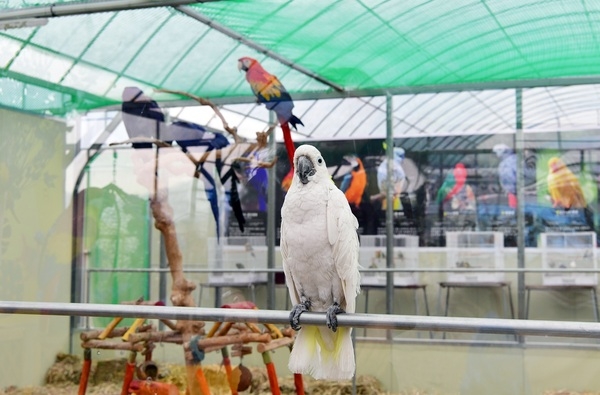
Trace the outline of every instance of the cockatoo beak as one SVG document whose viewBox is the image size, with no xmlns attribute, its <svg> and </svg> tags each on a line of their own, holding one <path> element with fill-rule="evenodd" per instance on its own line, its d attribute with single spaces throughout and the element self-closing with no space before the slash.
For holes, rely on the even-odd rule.
<svg viewBox="0 0 600 395">
<path fill-rule="evenodd" d="M 312 162 L 307 156 L 303 155 L 298 157 L 297 162 L 296 169 L 296 173 L 300 179 L 303 184 L 307 184 L 310 180 L 308 178 L 316 173 L 316 171 Z"/>
</svg>

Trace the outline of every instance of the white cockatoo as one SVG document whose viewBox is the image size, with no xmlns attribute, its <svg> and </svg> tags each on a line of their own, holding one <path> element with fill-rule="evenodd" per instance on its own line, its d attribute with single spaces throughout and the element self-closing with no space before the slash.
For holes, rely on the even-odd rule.
<svg viewBox="0 0 600 395">
<path fill-rule="evenodd" d="M 402 165 L 405 158 L 405 150 L 400 147 L 395 147 L 393 150 L 393 174 L 391 178 L 392 183 L 394 186 L 394 194 L 399 194 L 404 188 L 406 181 L 406 175 Z M 378 186 L 381 193 L 385 194 L 387 189 L 387 163 L 388 161 L 386 157 L 377 168 L 377 176 Z"/>
<path fill-rule="evenodd" d="M 393 150 L 393 170 L 391 180 L 394 198 L 394 205 L 395 209 L 399 209 L 400 203 L 398 199 L 401 193 L 405 191 L 407 182 L 406 175 L 402 164 L 405 158 L 405 150 L 400 147 L 395 147 Z M 382 200 L 386 197 L 388 181 L 388 160 L 386 157 L 379 165 L 377 169 L 377 184 L 379 189 L 379 193 L 371 196 L 371 201 Z"/>
<path fill-rule="evenodd" d="M 355 313 L 356 297 L 360 289 L 358 223 L 343 192 L 337 188 L 331 179 L 324 160 L 318 150 L 310 145 L 302 145 L 295 151 L 294 160 L 295 173 L 282 208 L 281 239 L 281 251 L 288 290 L 294 307 L 289 315 L 292 329 L 299 331 L 289 359 L 289 369 L 295 373 L 309 374 L 316 379 L 339 380 L 352 378 L 355 371 L 355 361 L 350 328 L 338 328 L 336 315 L 343 312 Z M 304 325 L 300 330 L 299 322 L 300 316 L 304 311 L 317 312 L 326 312 L 326 327 Z"/>
</svg>

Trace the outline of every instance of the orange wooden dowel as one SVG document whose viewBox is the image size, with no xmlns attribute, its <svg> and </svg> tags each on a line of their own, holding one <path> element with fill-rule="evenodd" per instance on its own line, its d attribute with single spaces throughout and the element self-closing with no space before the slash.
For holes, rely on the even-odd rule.
<svg viewBox="0 0 600 395">
<path fill-rule="evenodd" d="M 227 379 L 230 387 L 231 393 L 233 395 L 238 395 L 237 388 L 233 386 L 232 381 L 232 371 L 231 362 L 229 357 L 229 353 L 227 349 L 227 347 L 223 347 L 221 350 L 223 358 L 223 364 L 225 368 Z"/>
<path fill-rule="evenodd" d="M 302 374 L 296 373 L 294 375 L 294 381 L 296 392 L 297 395 L 305 395 L 303 383 L 303 378 Z"/>
<path fill-rule="evenodd" d="M 135 361 L 137 355 L 135 351 L 131 351 L 125 368 L 125 372 L 122 389 L 121 395 L 129 395 L 129 387 L 133 379 L 135 371 L 136 366 Z"/>
<path fill-rule="evenodd" d="M 274 364 L 272 362 L 270 357 L 269 352 L 262 353 L 263 361 L 265 364 L 267 371 L 272 395 L 281 395 L 280 389 L 278 384 L 278 380 Z"/>
<path fill-rule="evenodd" d="M 196 372 L 196 376 L 202 395 L 210 395 L 210 389 L 201 365 L 197 365 Z"/>
<path fill-rule="evenodd" d="M 84 360 L 79 384 L 78 395 L 85 395 L 87 387 L 90 372 L 91 368 L 91 349 L 84 349 Z"/>
</svg>

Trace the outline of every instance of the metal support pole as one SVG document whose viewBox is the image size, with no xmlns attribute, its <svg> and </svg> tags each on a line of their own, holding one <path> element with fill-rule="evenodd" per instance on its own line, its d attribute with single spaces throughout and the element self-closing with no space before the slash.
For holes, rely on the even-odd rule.
<svg viewBox="0 0 600 395">
<path fill-rule="evenodd" d="M 394 172 L 393 163 L 393 139 L 392 116 L 393 107 L 392 106 L 392 96 L 388 93 L 386 96 L 386 147 L 387 169 L 386 208 L 386 267 L 391 269 L 394 265 L 393 258 L 394 254 L 393 250 L 394 246 L 393 240 L 394 234 L 393 221 L 394 187 L 392 180 Z M 393 312 L 394 273 L 388 271 L 386 281 L 386 314 L 392 314 Z"/>
<path fill-rule="evenodd" d="M 159 275 L 159 295 L 158 297 L 161 302 L 167 303 L 167 275 L 169 271 L 170 273 L 169 265 L 167 261 L 166 248 L 164 238 L 160 233 L 159 263 L 159 268 L 163 269 Z"/>
<path fill-rule="evenodd" d="M 593 338 L 600 339 L 600 322 L 590 322 L 500 319 L 461 317 L 421 316 L 409 315 L 365 314 L 349 314 L 338 314 L 338 326 L 345 327 L 398 330 L 404 330 L 496 334 Z M 277 325 L 289 325 L 289 311 L 182 307 L 164 306 L 130 305 L 37 302 L 0 301 L 0 314 L 52 315 L 57 316 L 88 316 L 204 321 L 219 322 L 234 322 L 271 323 Z M 300 325 L 309 325 L 326 326 L 326 313 L 305 312 L 300 316 Z"/>
<path fill-rule="evenodd" d="M 107 0 L 103 1 L 79 3 L 54 3 L 50 5 L 38 6 L 8 10 L 4 10 L 0 15 L 0 21 L 10 21 L 18 19 L 31 18 L 46 18 L 66 16 L 86 14 L 147 8 L 164 7 L 169 6 L 173 7 L 197 3 L 202 3 L 217 0 Z"/>
<path fill-rule="evenodd" d="M 517 253 L 517 262 L 518 268 L 523 269 L 525 266 L 525 241 L 524 230 L 525 226 L 524 209 L 525 205 L 524 186 L 524 155 L 523 120 L 522 97 L 522 89 L 518 88 L 515 92 L 516 110 L 516 139 L 515 144 L 517 159 Z M 525 272 L 518 272 L 517 276 L 518 290 L 517 298 L 518 304 L 518 319 L 525 319 Z"/>
<path fill-rule="evenodd" d="M 275 259 L 276 223 L 276 164 L 268 169 L 267 214 L 267 233 L 266 237 L 267 243 L 267 266 L 270 270 L 275 268 Z M 271 310 L 275 310 L 275 272 L 272 271 L 267 273 L 267 309 Z M 276 153 L 276 142 L 274 130 L 269 136 L 269 148 L 272 153 Z M 272 125 L 275 121 L 275 113 L 269 110 L 269 121 Z"/>
</svg>

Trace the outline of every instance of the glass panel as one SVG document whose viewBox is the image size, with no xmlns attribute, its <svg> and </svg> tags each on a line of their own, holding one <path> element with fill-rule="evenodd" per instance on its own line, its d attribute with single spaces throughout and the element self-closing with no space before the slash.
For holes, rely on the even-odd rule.
<svg viewBox="0 0 600 395">
<path fill-rule="evenodd" d="M 599 86 L 593 83 L 598 75 L 598 5 L 587 2 L 490 1 L 423 2 L 227 1 L 79 15 L 92 2 L 27 3 L 9 0 L 0 18 L 18 9 L 46 16 L 49 24 L 0 32 L 0 316 L 0 394 L 107 393 L 209 393 L 233 393 L 277 393 L 271 387 L 276 380 L 283 393 L 303 393 L 296 388 L 302 381 L 307 393 L 412 394 L 589 394 L 600 386 L 593 361 L 600 349 L 597 296 L 600 157 Z M 243 56 L 255 57 L 286 86 L 295 102 L 276 102 L 301 119 L 304 125 L 285 133 L 264 103 L 258 103 L 236 61 Z M 297 147 L 307 142 L 319 150 L 317 162 L 303 158 L 292 168 L 284 139 L 290 136 Z M 311 357 L 296 363 L 304 377 L 292 376 L 296 355 L 331 347 L 348 352 L 343 358 Z M 165 87 L 214 100 L 215 107 L 200 105 L 177 93 L 157 92 Z M 66 4 L 77 15 L 48 17 Z M 297 222 L 290 225 L 288 207 L 296 208 Z M 289 313 L 300 315 L 297 331 Z M 330 361 L 337 363 L 331 370 L 319 364 Z"/>
</svg>

